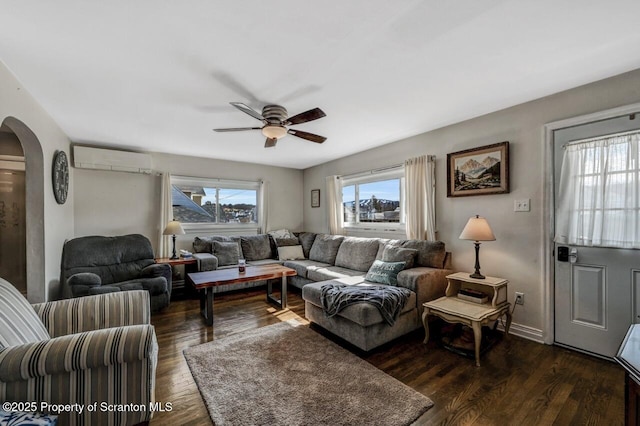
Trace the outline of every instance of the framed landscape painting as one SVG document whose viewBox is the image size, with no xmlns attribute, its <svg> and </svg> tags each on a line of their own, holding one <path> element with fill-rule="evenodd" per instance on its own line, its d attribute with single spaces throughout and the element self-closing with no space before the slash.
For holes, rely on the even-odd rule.
<svg viewBox="0 0 640 426">
<path fill-rule="evenodd" d="M 509 193 L 509 141 L 447 154 L 447 197 L 453 197 L 477 195 Z"/>
</svg>

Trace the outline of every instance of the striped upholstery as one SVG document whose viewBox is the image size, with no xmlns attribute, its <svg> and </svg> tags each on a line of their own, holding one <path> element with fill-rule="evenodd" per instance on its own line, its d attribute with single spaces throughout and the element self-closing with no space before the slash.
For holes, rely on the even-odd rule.
<svg viewBox="0 0 640 426">
<path fill-rule="evenodd" d="M 150 305 L 150 296 L 148 291 L 140 290 L 118 292 L 72 299 L 66 299 L 58 301 L 33 305 L 38 316 L 52 337 L 126 325 L 145 324 L 150 324 L 150 311 L 140 307 Z"/>
<path fill-rule="evenodd" d="M 150 420 L 152 413 L 149 408 L 154 399 L 155 375 L 157 364 L 158 348 L 153 326 L 149 324 L 150 311 L 149 294 L 145 291 L 130 291 L 41 304 L 36 306 L 37 311 L 54 337 L 0 349 L 0 401 L 35 401 L 39 404 L 44 401 L 53 404 L 81 404 L 85 407 L 96 402 L 99 408 L 93 411 L 50 413 L 59 415 L 59 425 L 132 425 Z M 137 407 L 124 411 L 100 409 L 103 405 Z"/>
<path fill-rule="evenodd" d="M 50 338 L 49 334 L 36 314 L 33 308 L 19 291 L 11 284 L 0 277 L 0 348 L 22 344 L 36 342 Z"/>
</svg>

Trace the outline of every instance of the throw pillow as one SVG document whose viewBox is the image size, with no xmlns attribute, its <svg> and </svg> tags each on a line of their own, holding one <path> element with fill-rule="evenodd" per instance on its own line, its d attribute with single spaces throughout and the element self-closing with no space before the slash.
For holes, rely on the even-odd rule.
<svg viewBox="0 0 640 426">
<path fill-rule="evenodd" d="M 297 237 L 294 237 L 290 238 L 276 238 L 275 240 L 277 247 L 294 246 L 300 245 L 300 243 Z"/>
<path fill-rule="evenodd" d="M 258 234 L 260 235 L 241 236 L 241 245 L 244 256 L 247 261 L 254 261 L 272 258 L 273 254 L 272 248 L 271 248 L 269 235 L 265 234 Z"/>
<path fill-rule="evenodd" d="M 234 265 L 238 263 L 239 255 L 239 248 L 237 242 L 226 242 L 212 241 L 213 249 L 213 253 L 218 259 L 218 266 Z"/>
<path fill-rule="evenodd" d="M 383 251 L 381 260 L 385 262 L 405 262 L 405 269 L 409 269 L 413 267 L 415 259 L 419 251 L 415 249 L 397 247 L 391 246 L 386 246 Z"/>
<path fill-rule="evenodd" d="M 278 247 L 278 256 L 280 261 L 289 260 L 295 260 L 304 259 L 303 249 L 301 245 L 297 245 L 293 246 L 286 246 Z"/>
<path fill-rule="evenodd" d="M 403 270 L 405 266 L 405 262 L 384 262 L 380 260 L 373 261 L 374 262 L 366 275 L 365 280 L 368 281 L 383 284 L 396 286 L 398 284 L 397 277 L 399 272 Z"/>
</svg>

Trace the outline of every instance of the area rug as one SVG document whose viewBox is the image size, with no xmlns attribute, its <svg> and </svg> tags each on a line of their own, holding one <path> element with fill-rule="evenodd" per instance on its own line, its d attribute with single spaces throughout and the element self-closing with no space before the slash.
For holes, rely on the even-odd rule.
<svg viewBox="0 0 640 426">
<path fill-rule="evenodd" d="M 210 415 L 216 426 L 235 425 L 409 425 L 434 405 L 431 400 L 305 326 L 293 320 L 240 333 L 186 349 L 184 354 Z"/>
</svg>

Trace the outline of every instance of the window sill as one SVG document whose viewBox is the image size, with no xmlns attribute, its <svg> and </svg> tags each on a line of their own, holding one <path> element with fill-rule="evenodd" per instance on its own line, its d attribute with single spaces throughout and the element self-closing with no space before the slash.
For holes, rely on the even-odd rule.
<svg viewBox="0 0 640 426">
<path fill-rule="evenodd" d="M 219 224 L 197 223 L 187 223 L 182 225 L 186 234 L 211 233 L 215 232 L 224 233 L 235 233 L 245 235 L 257 234 L 261 228 L 258 224 L 239 224 L 235 223 L 229 224 Z"/>
</svg>

